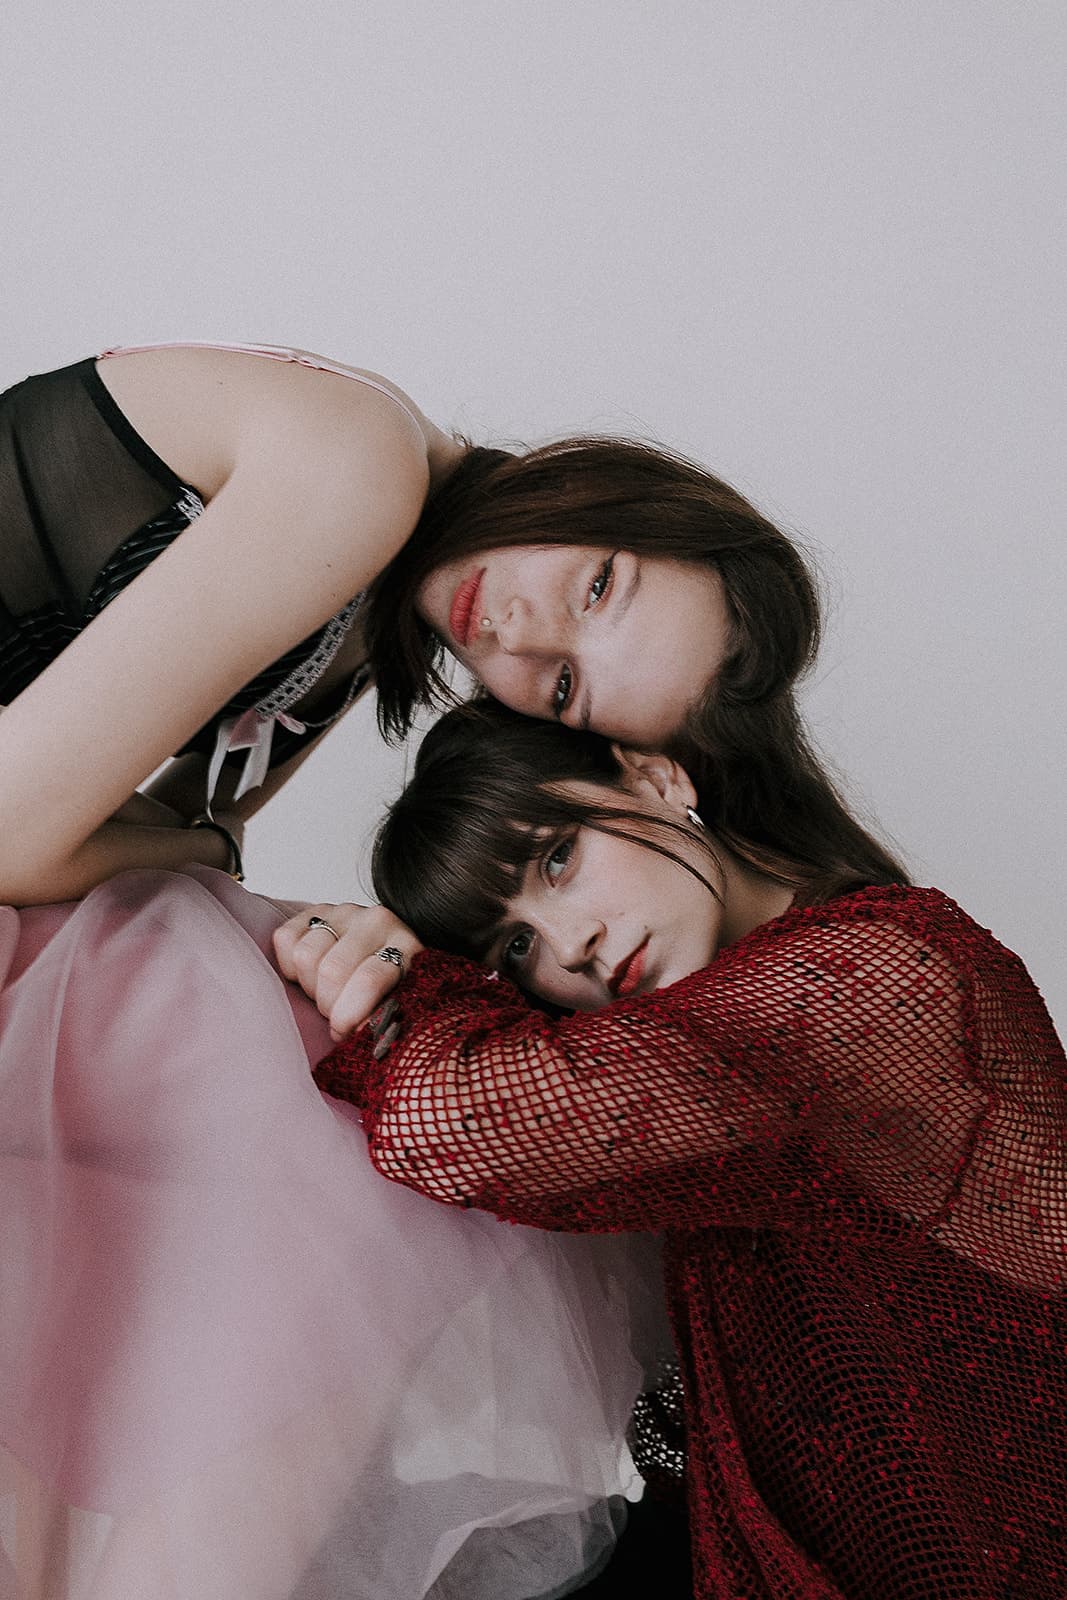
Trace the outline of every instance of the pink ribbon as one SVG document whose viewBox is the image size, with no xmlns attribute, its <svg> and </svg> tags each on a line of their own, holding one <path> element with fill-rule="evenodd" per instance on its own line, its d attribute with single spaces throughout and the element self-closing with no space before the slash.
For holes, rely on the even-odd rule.
<svg viewBox="0 0 1067 1600">
<path fill-rule="evenodd" d="M 234 796 L 235 801 L 263 783 L 269 767 L 275 724 L 279 723 L 289 731 L 300 734 L 306 731 L 306 724 L 283 712 L 267 717 L 261 716 L 254 707 L 242 713 L 225 719 L 220 724 L 207 775 L 207 804 L 210 809 L 224 762 L 230 753 L 245 750 L 249 751 Z"/>
</svg>

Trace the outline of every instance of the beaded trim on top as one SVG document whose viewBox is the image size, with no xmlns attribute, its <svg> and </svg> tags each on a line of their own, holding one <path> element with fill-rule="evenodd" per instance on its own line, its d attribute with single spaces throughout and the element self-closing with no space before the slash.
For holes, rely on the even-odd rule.
<svg viewBox="0 0 1067 1600">
<path fill-rule="evenodd" d="M 327 622 L 312 653 L 294 667 L 289 674 L 253 707 L 255 714 L 262 719 L 274 719 L 287 712 L 305 696 L 323 676 L 334 660 L 351 628 L 365 597 L 363 590 Z M 348 709 L 352 699 L 367 680 L 367 670 L 359 667 L 354 674 L 349 696 L 341 706 L 327 718 L 317 721 L 303 719 L 303 727 L 327 727 Z M 204 502 L 195 490 L 185 485 L 183 495 L 176 508 L 190 523 L 205 510 Z"/>
<path fill-rule="evenodd" d="M 275 723 L 279 721 L 292 732 L 301 733 L 308 728 L 327 728 L 348 709 L 369 678 L 369 670 L 365 665 L 355 671 L 343 703 L 326 718 L 314 721 L 294 719 L 287 713 L 319 682 L 337 655 L 365 598 L 363 591 L 327 622 L 312 653 L 301 661 L 271 691 L 247 711 L 225 718 L 220 724 L 207 776 L 206 815 L 211 818 L 211 806 L 226 755 L 245 748 L 248 752 L 243 771 L 234 794 L 235 800 L 262 783 L 269 768 Z M 204 511 L 204 503 L 197 493 L 187 487 L 176 509 L 191 522 Z"/>
<path fill-rule="evenodd" d="M 264 718 L 273 718 L 286 711 L 299 702 L 321 678 L 332 663 L 350 629 L 364 597 L 361 592 L 327 623 L 313 652 L 290 672 L 287 677 L 254 707 L 256 714 Z"/>
<path fill-rule="evenodd" d="M 208 816 L 226 756 L 241 749 L 249 751 L 234 796 L 235 801 L 262 784 L 269 768 L 275 725 L 280 722 L 287 730 L 299 734 L 310 728 L 323 729 L 330 726 L 348 709 L 369 680 L 370 670 L 365 664 L 355 671 L 343 701 L 329 716 L 318 720 L 298 719 L 288 713 L 322 677 L 335 658 L 351 628 L 364 597 L 361 592 L 325 625 L 315 649 L 275 687 L 249 710 L 222 720 L 208 769 L 206 804 Z"/>
</svg>

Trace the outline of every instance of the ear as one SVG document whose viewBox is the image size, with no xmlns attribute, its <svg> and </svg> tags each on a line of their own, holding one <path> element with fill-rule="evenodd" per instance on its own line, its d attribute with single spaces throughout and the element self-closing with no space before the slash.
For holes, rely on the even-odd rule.
<svg viewBox="0 0 1067 1600">
<path fill-rule="evenodd" d="M 621 768 L 621 779 L 623 786 L 636 796 L 657 797 L 668 809 L 681 813 L 696 805 L 696 791 L 685 769 L 665 753 L 644 751 L 612 743 L 612 751 Z"/>
</svg>

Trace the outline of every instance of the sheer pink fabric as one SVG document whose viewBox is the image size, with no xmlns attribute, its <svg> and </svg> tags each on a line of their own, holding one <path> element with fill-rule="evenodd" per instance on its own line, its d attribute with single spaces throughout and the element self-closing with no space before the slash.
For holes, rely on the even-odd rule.
<svg viewBox="0 0 1067 1600">
<path fill-rule="evenodd" d="M 633 1485 L 622 1433 L 642 1376 L 631 1353 L 628 1292 L 649 1264 L 635 1256 L 443 1209 L 385 1182 L 372 1170 L 355 1113 L 321 1098 L 308 1069 L 330 1042 L 313 1005 L 279 978 L 264 954 L 281 913 L 218 873 L 128 873 L 74 906 L 0 910 L 0 1271 L 0 1598 L 9 1600 L 415 1600 L 427 1593 L 473 1600 L 520 1600 L 572 1581 L 612 1540 L 606 1499 Z"/>
</svg>

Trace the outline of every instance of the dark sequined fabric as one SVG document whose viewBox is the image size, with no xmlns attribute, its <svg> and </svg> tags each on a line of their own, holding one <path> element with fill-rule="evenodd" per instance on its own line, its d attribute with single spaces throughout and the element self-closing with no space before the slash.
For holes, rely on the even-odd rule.
<svg viewBox="0 0 1067 1600">
<path fill-rule="evenodd" d="M 723 1600 L 1062 1600 L 1067 1590 L 1067 1062 L 1037 991 L 1019 961 L 938 891 L 885 887 L 787 913 L 721 953 L 712 966 L 667 989 L 595 1013 L 554 1020 L 530 1009 L 515 989 L 460 959 L 428 953 L 417 958 L 402 991 L 402 1031 L 379 1063 L 366 1030 L 340 1045 L 316 1070 L 319 1085 L 362 1106 L 373 1159 L 382 1172 L 446 1203 L 480 1206 L 520 1223 L 576 1230 L 667 1229 L 667 1281 L 685 1394 L 695 1594 Z"/>
<path fill-rule="evenodd" d="M 684 1505 L 684 1482 L 687 1452 L 684 1390 L 678 1360 L 664 1361 L 653 1375 L 646 1390 L 637 1399 L 627 1433 L 627 1441 L 636 1466 L 653 1498 Z"/>
</svg>

